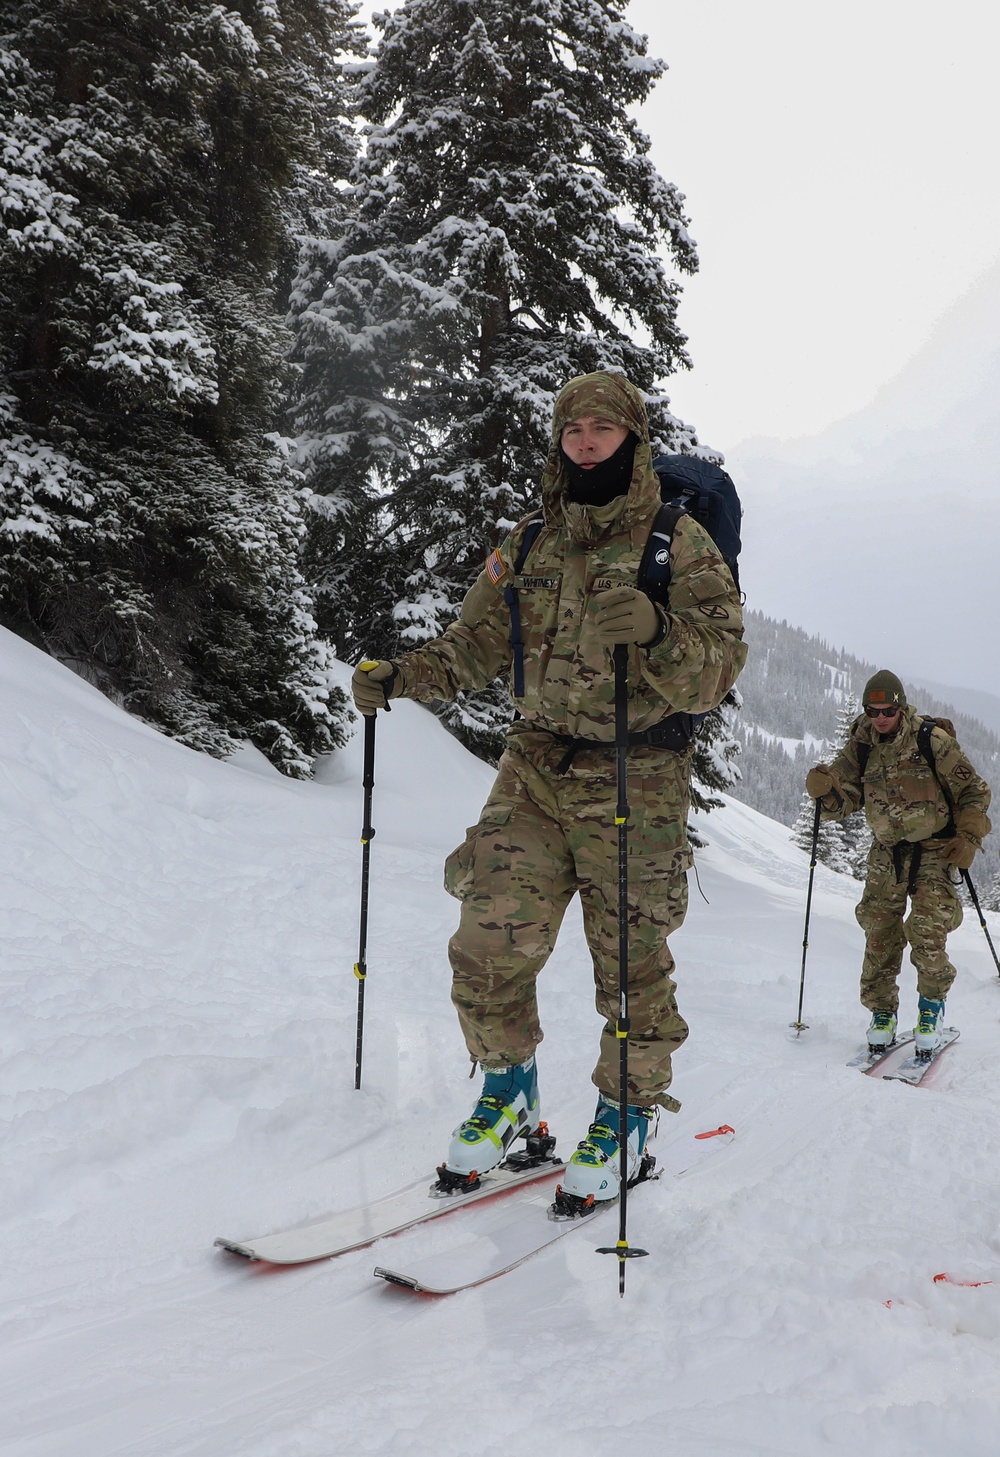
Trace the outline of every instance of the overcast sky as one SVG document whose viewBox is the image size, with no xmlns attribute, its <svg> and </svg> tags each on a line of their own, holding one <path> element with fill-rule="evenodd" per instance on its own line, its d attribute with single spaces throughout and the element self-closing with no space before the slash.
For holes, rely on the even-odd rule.
<svg viewBox="0 0 1000 1457">
<path fill-rule="evenodd" d="M 985 0 L 954 0 L 946 6 L 921 0 L 840 0 L 836 6 L 797 0 L 631 0 L 626 16 L 671 68 L 640 115 L 660 171 L 685 192 L 702 268 L 686 287 L 681 316 L 695 368 L 670 382 L 674 409 L 697 427 L 703 440 L 724 450 L 756 433 L 785 439 L 812 434 L 860 408 L 911 359 L 953 305 L 1000 255 L 1000 83 L 1000 7 Z"/>
<path fill-rule="evenodd" d="M 670 68 L 639 115 L 659 171 L 684 192 L 702 269 L 684 284 L 681 316 L 695 368 L 668 381 L 675 412 L 696 427 L 702 442 L 724 450 L 747 506 L 743 581 L 755 606 L 910 676 L 1000 693 L 1000 606 L 992 544 L 1000 539 L 1000 125 L 1000 5 L 984 0 L 838 0 L 630 0 L 625 16 Z M 937 529 L 945 501 L 948 528 Z"/>
</svg>

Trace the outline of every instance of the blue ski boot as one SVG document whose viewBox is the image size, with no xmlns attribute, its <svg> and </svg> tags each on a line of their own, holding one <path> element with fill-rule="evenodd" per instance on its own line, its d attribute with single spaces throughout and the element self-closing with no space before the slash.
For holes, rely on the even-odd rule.
<svg viewBox="0 0 1000 1457">
<path fill-rule="evenodd" d="M 918 999 L 918 1018 L 914 1033 L 915 1048 L 917 1055 L 927 1057 L 937 1049 L 941 1043 L 945 1009 L 945 999 L 936 1000 L 927 998 L 921 995 Z"/>
<path fill-rule="evenodd" d="M 503 1067 L 484 1067 L 485 1077 L 483 1088 L 471 1115 L 454 1130 L 446 1161 L 438 1170 L 439 1179 L 433 1190 L 440 1195 L 478 1188 L 480 1176 L 501 1162 L 516 1137 L 533 1135 L 541 1127 L 535 1058 L 531 1056 L 525 1063 Z"/>
<path fill-rule="evenodd" d="M 618 1197 L 621 1177 L 619 1152 L 620 1104 L 602 1094 L 599 1098 L 595 1118 L 586 1136 L 569 1159 L 551 1211 L 554 1218 L 572 1218 L 588 1211 L 596 1203 L 614 1200 Z M 648 1177 L 655 1161 L 645 1150 L 650 1123 L 656 1118 L 656 1108 L 628 1105 L 627 1110 L 627 1164 L 626 1177 L 629 1185 Z"/>
</svg>

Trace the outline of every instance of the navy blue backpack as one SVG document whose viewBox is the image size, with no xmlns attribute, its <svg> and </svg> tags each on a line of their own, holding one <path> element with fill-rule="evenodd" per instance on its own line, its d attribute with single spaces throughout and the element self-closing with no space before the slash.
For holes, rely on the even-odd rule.
<svg viewBox="0 0 1000 1457">
<path fill-rule="evenodd" d="M 694 456 L 677 454 L 656 456 L 652 464 L 660 482 L 662 505 L 653 525 L 640 567 L 638 585 L 656 602 L 668 606 L 669 550 L 674 527 L 681 514 L 689 514 L 709 533 L 728 566 L 739 592 L 738 558 L 741 547 L 740 535 L 742 508 L 734 483 L 721 466 Z"/>
</svg>

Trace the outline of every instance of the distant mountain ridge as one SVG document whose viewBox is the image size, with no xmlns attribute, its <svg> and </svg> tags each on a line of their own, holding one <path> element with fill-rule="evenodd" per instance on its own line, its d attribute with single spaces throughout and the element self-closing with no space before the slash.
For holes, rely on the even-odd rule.
<svg viewBox="0 0 1000 1457">
<path fill-rule="evenodd" d="M 961 713 L 975 719 L 996 734 L 1000 734 L 1000 697 L 988 692 L 952 686 L 934 682 L 920 676 L 914 676 L 912 681 L 916 686 L 913 691 L 923 694 L 925 690 L 939 700 L 952 702 Z"/>
</svg>

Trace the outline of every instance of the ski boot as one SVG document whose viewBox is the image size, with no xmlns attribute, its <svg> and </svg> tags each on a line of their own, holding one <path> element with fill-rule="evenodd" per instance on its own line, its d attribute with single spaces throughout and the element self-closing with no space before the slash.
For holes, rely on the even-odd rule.
<svg viewBox="0 0 1000 1457">
<path fill-rule="evenodd" d="M 883 1052 L 894 1044 L 896 1039 L 897 1017 L 896 1012 L 878 1010 L 873 1012 L 871 1021 L 867 1034 L 868 1047 L 873 1054 Z"/>
<path fill-rule="evenodd" d="M 553 1219 L 573 1218 L 590 1211 L 595 1204 L 618 1199 L 621 1178 L 619 1150 L 620 1104 L 602 1094 L 599 1098 L 595 1118 L 586 1136 L 567 1162 L 563 1182 L 557 1187 L 555 1201 L 550 1210 Z M 656 1159 L 644 1152 L 650 1123 L 656 1116 L 656 1108 L 629 1105 L 627 1109 L 628 1128 L 626 1176 L 629 1186 L 650 1177 Z"/>
<path fill-rule="evenodd" d="M 929 1058 L 941 1043 L 945 1009 L 945 999 L 935 1000 L 920 995 L 918 999 L 918 1018 L 914 1033 L 916 1056 L 920 1058 Z"/>
<path fill-rule="evenodd" d="M 440 1196 L 474 1190 L 480 1186 L 480 1176 L 501 1162 L 514 1139 L 520 1135 L 543 1142 L 548 1138 L 551 1150 L 555 1142 L 540 1121 L 536 1066 L 533 1055 L 525 1063 L 503 1067 L 484 1067 L 485 1077 L 483 1088 L 471 1115 L 454 1130 L 446 1161 L 438 1169 L 438 1179 L 431 1192 Z"/>
</svg>

